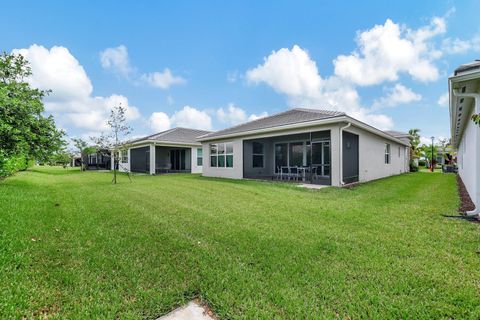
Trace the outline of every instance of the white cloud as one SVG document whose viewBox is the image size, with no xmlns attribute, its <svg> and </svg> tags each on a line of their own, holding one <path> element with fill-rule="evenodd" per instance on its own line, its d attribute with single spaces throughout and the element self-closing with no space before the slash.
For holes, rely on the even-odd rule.
<svg viewBox="0 0 480 320">
<path fill-rule="evenodd" d="M 149 119 L 149 125 L 151 129 L 155 132 L 161 132 L 167 130 L 171 128 L 171 122 L 169 117 L 166 113 L 162 112 L 153 112 Z"/>
<path fill-rule="evenodd" d="M 235 125 L 249 121 L 256 120 L 268 116 L 268 112 L 263 112 L 258 115 L 255 114 L 247 115 L 247 112 L 243 109 L 234 105 L 233 103 L 229 103 L 226 109 L 222 108 L 217 109 L 216 114 L 217 118 L 220 123 L 231 125 Z"/>
<path fill-rule="evenodd" d="M 414 92 L 410 89 L 401 84 L 397 84 L 393 87 L 388 89 L 386 95 L 376 100 L 375 101 L 372 107 L 374 109 L 385 107 L 393 107 L 402 104 L 410 103 L 411 102 L 420 101 L 423 97 L 419 94 Z"/>
<path fill-rule="evenodd" d="M 141 80 L 150 85 L 154 87 L 157 87 L 165 90 L 169 88 L 173 85 L 183 84 L 187 81 L 185 79 L 179 76 L 174 76 L 168 68 L 165 68 L 163 72 L 155 72 L 141 75 Z"/>
<path fill-rule="evenodd" d="M 188 128 L 197 129 L 212 130 L 212 121 L 210 115 L 206 111 L 202 111 L 192 107 L 188 106 L 184 106 L 182 109 L 174 113 L 171 118 L 172 125 L 179 127 L 184 127 Z"/>
<path fill-rule="evenodd" d="M 171 116 L 163 112 L 155 112 L 149 117 L 148 121 L 150 129 L 155 132 L 159 132 L 167 130 L 174 127 L 182 127 L 194 129 L 208 130 L 212 130 L 212 120 L 210 116 L 207 111 L 202 111 L 190 106 L 184 106 L 182 109 L 177 111 Z"/>
<path fill-rule="evenodd" d="M 30 63 L 33 75 L 28 80 L 32 86 L 43 90 L 51 89 L 52 93 L 44 99 L 46 111 L 53 113 L 57 121 L 73 125 L 78 128 L 96 131 L 107 129 L 106 122 L 112 107 L 121 103 L 126 109 L 126 116 L 129 121 L 134 120 L 140 117 L 139 110 L 135 106 L 130 106 L 127 98 L 121 95 L 114 94 L 108 97 L 92 96 L 93 86 L 84 69 L 66 47 L 55 46 L 50 49 L 35 44 L 26 49 L 14 49 L 13 53 L 22 54 Z"/>
<path fill-rule="evenodd" d="M 357 35 L 357 49 L 349 55 L 340 55 L 334 60 L 335 74 L 357 85 L 366 86 L 379 84 L 385 81 L 397 81 L 400 73 L 406 73 L 415 79 L 424 82 L 437 80 L 440 72 L 433 62 L 442 55 L 430 42 L 433 38 L 446 32 L 445 18 L 434 17 L 429 25 L 415 30 L 409 29 L 404 26 L 395 23 L 389 19 L 382 25 L 376 25 L 372 29 L 361 32 Z"/>
<path fill-rule="evenodd" d="M 255 84 L 264 82 L 270 85 L 275 91 L 292 96 L 310 96 L 315 94 L 319 89 L 322 83 L 322 79 L 320 78 L 316 64 L 309 56 L 307 52 L 295 44 L 292 49 L 284 48 L 277 51 L 273 51 L 268 57 L 264 58 L 264 63 L 254 68 L 247 71 L 246 76 L 248 81 Z"/>
<path fill-rule="evenodd" d="M 439 98 L 437 102 L 440 106 L 444 107 L 448 106 L 449 102 L 449 93 L 447 92 L 443 94 L 439 97 Z"/>
<path fill-rule="evenodd" d="M 448 54 L 461 54 L 469 52 L 469 51 L 480 52 L 480 35 L 477 34 L 470 39 L 464 40 L 457 38 L 447 38 L 442 41 L 442 51 Z"/>
<path fill-rule="evenodd" d="M 219 108 L 216 113 L 217 115 L 217 119 L 222 123 L 226 123 L 234 125 L 237 124 L 244 122 L 247 120 L 247 116 L 246 112 L 242 109 L 238 107 L 237 107 L 232 103 L 230 103 L 226 109 L 225 111 L 224 108 Z"/>
<path fill-rule="evenodd" d="M 94 89 L 84 69 L 66 47 L 54 46 L 49 50 L 42 46 L 34 44 L 27 49 L 14 49 L 12 53 L 23 55 L 30 63 L 34 75 L 29 79 L 29 83 L 34 87 L 44 90 L 52 89 L 54 91 L 50 98 L 60 101 L 82 98 L 91 94 Z"/>
<path fill-rule="evenodd" d="M 393 123 L 389 117 L 382 115 L 374 114 L 368 109 L 361 107 L 358 93 L 353 85 L 349 82 L 339 77 L 333 76 L 323 80 L 318 71 L 316 64 L 310 57 L 306 51 L 296 45 L 291 49 L 285 48 L 272 52 L 269 56 L 264 59 L 264 64 L 260 65 L 246 72 L 247 80 L 251 83 L 265 83 L 270 86 L 277 92 L 286 95 L 291 106 L 325 109 L 341 111 L 377 127 L 381 129 L 387 129 L 392 127 Z"/>
<path fill-rule="evenodd" d="M 108 48 L 101 52 L 100 55 L 101 64 L 103 68 L 112 70 L 123 76 L 127 77 L 134 70 L 131 66 L 129 60 L 127 48 L 123 45 L 112 48 Z"/>
<path fill-rule="evenodd" d="M 263 112 L 257 115 L 255 114 L 251 114 L 248 119 L 248 121 L 251 121 L 263 118 L 268 116 L 268 113 L 267 112 Z"/>
</svg>

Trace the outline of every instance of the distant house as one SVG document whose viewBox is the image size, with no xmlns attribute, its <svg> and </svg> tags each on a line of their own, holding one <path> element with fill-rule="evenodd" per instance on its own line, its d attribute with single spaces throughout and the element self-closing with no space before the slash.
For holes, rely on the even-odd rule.
<svg viewBox="0 0 480 320">
<path fill-rule="evenodd" d="M 325 185 L 340 186 L 351 183 L 367 181 L 403 173 L 409 171 L 409 142 L 407 133 L 399 132 L 385 132 L 353 118 L 341 112 L 297 108 L 215 132 L 206 134 L 196 139 L 203 144 L 203 175 L 210 177 L 268 179 L 285 179 Z"/>
<path fill-rule="evenodd" d="M 74 155 L 72 158 L 72 167 L 80 167 L 83 159 L 84 166 L 86 170 L 109 170 L 111 162 L 110 151 L 106 150 L 84 155 L 83 157 L 79 154 Z"/>
<path fill-rule="evenodd" d="M 209 131 L 183 128 L 174 128 L 169 130 L 134 140 L 130 141 L 124 145 L 120 154 L 119 165 L 120 171 L 154 174 L 161 173 L 202 173 L 203 163 L 202 144 L 196 140 L 196 137 L 210 133 Z M 112 158 L 111 165 L 113 169 L 114 162 Z"/>
<path fill-rule="evenodd" d="M 457 149 L 457 158 L 458 172 L 476 208 L 472 211 L 468 212 L 469 215 L 480 215 L 480 127 L 471 120 L 472 113 L 480 113 L 480 60 L 475 61 L 461 66 L 456 69 L 453 76 L 449 78 L 449 102 L 451 134 L 452 145 Z"/>
</svg>

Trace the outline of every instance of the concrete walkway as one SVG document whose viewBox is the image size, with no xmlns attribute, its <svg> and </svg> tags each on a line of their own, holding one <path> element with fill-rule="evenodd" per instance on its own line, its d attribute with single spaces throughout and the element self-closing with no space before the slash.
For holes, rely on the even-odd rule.
<svg viewBox="0 0 480 320">
<path fill-rule="evenodd" d="M 301 183 L 303 184 L 299 184 L 298 187 L 300 187 L 310 189 L 321 189 L 327 187 L 329 187 L 324 185 L 311 184 L 305 183 Z"/>
<path fill-rule="evenodd" d="M 181 307 L 174 310 L 168 314 L 161 317 L 157 318 L 157 320 L 213 320 L 216 318 L 211 317 L 206 309 L 195 302 L 191 300 L 187 305 Z"/>
</svg>

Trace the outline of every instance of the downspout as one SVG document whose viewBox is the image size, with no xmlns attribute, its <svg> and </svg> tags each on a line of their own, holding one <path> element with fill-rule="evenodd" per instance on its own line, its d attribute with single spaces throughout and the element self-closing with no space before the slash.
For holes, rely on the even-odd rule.
<svg viewBox="0 0 480 320">
<path fill-rule="evenodd" d="M 467 211 L 466 214 L 468 216 L 480 216 L 480 189 L 479 191 L 480 185 L 480 172 L 475 172 L 476 180 L 477 178 L 476 185 L 476 194 L 472 196 L 475 197 L 474 203 L 475 205 L 475 209 L 471 211 Z M 473 98 L 475 103 L 474 108 L 474 113 L 480 113 L 480 94 L 472 93 L 460 93 L 455 88 L 453 91 L 454 96 L 462 98 L 462 97 L 467 98 Z M 477 146 L 476 151 L 476 162 L 480 161 L 480 150 L 479 146 L 480 138 L 479 130 L 480 129 L 476 128 L 477 135 L 476 138 L 476 142 Z M 477 165 L 476 170 L 478 171 L 479 167 Z M 469 119 L 466 121 L 470 121 Z"/>
<path fill-rule="evenodd" d="M 349 121 L 344 127 L 340 127 L 340 138 L 339 136 L 340 142 L 340 164 L 339 168 L 340 176 L 341 186 L 345 185 L 345 183 L 343 180 L 343 130 L 348 128 L 352 125 L 351 124 Z"/>
</svg>

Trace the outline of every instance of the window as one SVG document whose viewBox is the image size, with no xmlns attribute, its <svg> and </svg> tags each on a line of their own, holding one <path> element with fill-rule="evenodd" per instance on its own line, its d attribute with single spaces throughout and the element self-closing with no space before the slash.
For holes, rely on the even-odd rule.
<svg viewBox="0 0 480 320">
<path fill-rule="evenodd" d="M 401 157 L 401 148 L 402 147 L 398 146 L 398 157 Z"/>
<path fill-rule="evenodd" d="M 197 148 L 197 166 L 203 166 L 203 149 L 201 148 Z"/>
<path fill-rule="evenodd" d="M 210 147 L 210 166 L 213 167 L 217 167 L 217 160 L 218 156 L 217 152 L 218 148 L 217 149 L 217 144 L 211 144 Z"/>
<path fill-rule="evenodd" d="M 253 167 L 256 168 L 263 168 L 264 166 L 264 147 L 263 143 L 257 142 L 253 142 L 252 145 L 253 152 L 252 159 Z"/>
<path fill-rule="evenodd" d="M 303 155 L 304 153 L 303 142 L 292 142 L 294 143 L 289 143 L 289 165 L 292 166 L 303 166 Z"/>
<path fill-rule="evenodd" d="M 128 163 L 128 151 L 126 150 L 121 150 L 120 153 L 120 162 L 123 163 Z"/>
<path fill-rule="evenodd" d="M 390 164 L 390 144 L 385 144 L 385 164 Z"/>
<path fill-rule="evenodd" d="M 210 163 L 211 167 L 222 167 L 233 168 L 233 143 L 228 142 L 226 143 L 210 144 Z"/>
<path fill-rule="evenodd" d="M 92 164 L 97 164 L 97 154 L 90 154 L 89 157 L 89 163 Z"/>
</svg>

